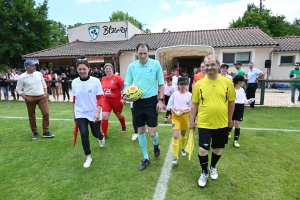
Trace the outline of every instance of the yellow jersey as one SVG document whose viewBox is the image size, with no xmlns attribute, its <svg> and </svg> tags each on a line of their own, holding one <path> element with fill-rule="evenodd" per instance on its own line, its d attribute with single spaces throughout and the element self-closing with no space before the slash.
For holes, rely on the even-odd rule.
<svg viewBox="0 0 300 200">
<path fill-rule="evenodd" d="M 228 126 L 228 101 L 235 101 L 236 97 L 233 82 L 227 78 L 219 75 L 217 79 L 213 80 L 210 79 L 206 76 L 202 79 L 197 82 L 194 88 L 192 95 L 192 103 L 198 103 L 198 116 L 197 125 L 199 128 L 216 129 L 223 128 Z"/>
</svg>

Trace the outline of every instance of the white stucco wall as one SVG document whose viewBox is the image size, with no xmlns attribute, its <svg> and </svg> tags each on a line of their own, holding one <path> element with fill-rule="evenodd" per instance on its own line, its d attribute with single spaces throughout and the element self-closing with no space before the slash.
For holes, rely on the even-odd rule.
<svg viewBox="0 0 300 200">
<path fill-rule="evenodd" d="M 274 79 L 289 79 L 289 73 L 291 69 L 295 68 L 294 64 L 292 65 L 280 65 L 280 62 L 281 56 L 295 56 L 295 62 L 300 62 L 300 53 L 273 53 L 271 69 L 271 78 Z"/>
</svg>

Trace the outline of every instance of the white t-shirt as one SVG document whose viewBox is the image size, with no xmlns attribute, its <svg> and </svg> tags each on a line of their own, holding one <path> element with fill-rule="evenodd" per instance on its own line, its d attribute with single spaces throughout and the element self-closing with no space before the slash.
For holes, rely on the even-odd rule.
<svg viewBox="0 0 300 200">
<path fill-rule="evenodd" d="M 90 121 L 94 121 L 94 117 L 96 113 L 98 104 L 97 101 L 96 95 L 103 95 L 103 91 L 102 88 L 101 83 L 98 79 L 94 77 L 90 77 L 89 79 L 85 81 L 81 81 L 79 77 L 72 81 L 72 95 L 76 97 L 74 106 L 75 118 L 85 118 L 89 120 Z M 101 109 L 100 116 L 100 121 L 102 118 L 102 111 Z"/>
<path fill-rule="evenodd" d="M 244 89 L 242 88 L 240 88 L 236 89 L 235 87 L 236 97 L 235 104 L 247 104 L 247 100 Z"/>
<path fill-rule="evenodd" d="M 180 76 L 176 77 L 178 76 L 173 76 L 172 79 L 172 84 L 174 88 L 174 91 L 178 91 L 178 83 L 177 85 L 178 81 L 178 80 Z"/>
<path fill-rule="evenodd" d="M 174 86 L 173 85 L 169 86 L 166 84 L 165 83 L 164 91 L 164 95 L 170 95 L 168 96 L 172 95 L 172 94 L 175 90 Z"/>
<path fill-rule="evenodd" d="M 170 98 L 167 106 L 167 110 L 171 110 L 171 108 L 175 109 L 176 110 L 187 110 L 191 108 L 191 98 L 192 94 L 189 92 L 183 93 L 179 93 L 181 92 L 177 91 L 173 93 Z"/>
</svg>

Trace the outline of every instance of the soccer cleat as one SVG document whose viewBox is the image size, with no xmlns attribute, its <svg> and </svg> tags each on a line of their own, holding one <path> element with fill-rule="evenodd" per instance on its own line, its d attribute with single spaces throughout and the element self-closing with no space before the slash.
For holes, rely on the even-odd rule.
<svg viewBox="0 0 300 200">
<path fill-rule="evenodd" d="M 132 139 L 133 141 L 137 139 L 138 138 L 138 134 L 137 133 L 135 133 L 133 134 L 132 135 L 131 141 Z"/>
<path fill-rule="evenodd" d="M 141 171 L 145 169 L 147 166 L 148 165 L 150 164 L 150 160 L 148 159 L 143 159 L 141 165 L 139 166 L 139 170 L 141 170 Z"/>
<path fill-rule="evenodd" d="M 181 156 L 185 157 L 186 155 L 186 151 L 183 149 L 181 149 Z"/>
<path fill-rule="evenodd" d="M 172 164 L 177 165 L 178 164 L 178 160 L 175 156 L 172 161 Z"/>
<path fill-rule="evenodd" d="M 167 123 L 168 122 L 168 118 L 165 118 L 164 121 L 164 123 Z"/>
<path fill-rule="evenodd" d="M 33 132 L 32 139 L 37 139 L 38 137 L 38 133 L 36 131 L 34 134 Z"/>
<path fill-rule="evenodd" d="M 234 140 L 234 146 L 238 148 L 240 147 L 240 145 L 238 141 L 236 140 Z"/>
<path fill-rule="evenodd" d="M 203 172 L 202 172 L 198 180 L 198 184 L 200 187 L 204 187 L 206 184 L 208 178 L 208 174 L 207 174 Z"/>
<path fill-rule="evenodd" d="M 154 147 L 154 155 L 155 157 L 159 157 L 160 153 L 160 149 L 158 143 L 157 145 L 153 145 Z"/>
<path fill-rule="evenodd" d="M 218 177 L 218 173 L 216 168 L 210 167 L 210 175 L 211 179 L 216 180 Z"/>
<path fill-rule="evenodd" d="M 90 167 L 92 160 L 92 158 L 91 157 L 87 157 L 87 158 L 83 166 L 85 168 L 86 168 Z"/>
<path fill-rule="evenodd" d="M 99 140 L 99 145 L 101 148 L 105 146 L 105 138 L 104 136 L 102 140 Z"/>
<path fill-rule="evenodd" d="M 126 127 L 122 127 L 121 133 L 122 131 L 122 133 L 126 132 Z"/>
<path fill-rule="evenodd" d="M 231 139 L 231 133 L 228 133 L 228 139 Z"/>
<path fill-rule="evenodd" d="M 43 132 L 43 138 L 53 138 L 55 136 L 49 132 L 45 132 L 44 134 Z"/>
</svg>

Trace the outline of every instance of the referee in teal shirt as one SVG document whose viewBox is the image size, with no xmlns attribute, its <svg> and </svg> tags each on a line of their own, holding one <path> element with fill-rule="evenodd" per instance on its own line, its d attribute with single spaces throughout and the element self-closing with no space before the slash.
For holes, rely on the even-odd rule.
<svg viewBox="0 0 300 200">
<path fill-rule="evenodd" d="M 153 142 L 154 150 L 154 156 L 159 158 L 160 152 L 158 141 L 159 134 L 156 131 L 157 122 L 158 118 L 158 112 L 160 112 L 163 107 L 164 84 L 163 73 L 162 68 L 159 62 L 148 57 L 149 51 L 149 45 L 146 43 L 139 43 L 136 48 L 136 52 L 139 59 L 129 65 L 126 75 L 125 80 L 125 85 L 129 86 L 133 84 L 141 88 L 142 92 L 142 97 L 138 100 L 130 99 L 126 96 L 126 92 L 127 86 L 124 90 L 123 95 L 123 99 L 127 101 L 133 101 L 133 118 L 138 128 L 138 139 L 144 158 L 140 166 L 139 165 L 139 170 L 144 170 L 150 162 L 147 147 L 147 141 L 145 133 L 145 124 L 147 124 L 149 133 L 152 138 Z M 159 93 L 159 98 L 156 97 Z"/>
</svg>

